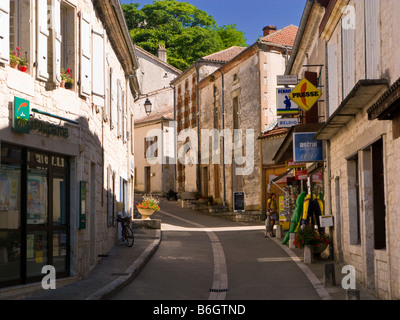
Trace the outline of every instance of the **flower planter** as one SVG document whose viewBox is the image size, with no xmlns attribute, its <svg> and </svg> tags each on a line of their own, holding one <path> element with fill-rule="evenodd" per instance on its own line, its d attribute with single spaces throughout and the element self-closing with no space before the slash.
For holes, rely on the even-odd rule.
<svg viewBox="0 0 400 320">
<path fill-rule="evenodd" d="M 21 64 L 18 68 L 19 71 L 23 72 L 27 72 L 27 66 L 23 66 Z"/>
<path fill-rule="evenodd" d="M 65 80 L 63 80 L 60 82 L 60 86 L 61 88 L 65 88 L 65 83 L 66 85 Z"/>
<path fill-rule="evenodd" d="M 65 88 L 68 89 L 72 89 L 73 87 L 73 83 L 65 83 Z"/>
<path fill-rule="evenodd" d="M 142 215 L 142 220 L 150 219 L 150 216 L 156 211 L 152 209 L 150 209 L 138 208 L 139 213 Z"/>
<path fill-rule="evenodd" d="M 15 62 L 11 61 L 10 63 L 10 67 L 14 69 L 18 69 L 18 67 L 19 63 L 17 62 Z"/>
</svg>

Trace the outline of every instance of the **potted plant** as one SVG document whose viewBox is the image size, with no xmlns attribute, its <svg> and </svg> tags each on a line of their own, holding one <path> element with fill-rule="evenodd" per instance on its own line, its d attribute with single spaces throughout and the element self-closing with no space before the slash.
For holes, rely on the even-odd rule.
<svg viewBox="0 0 400 320">
<path fill-rule="evenodd" d="M 72 72 L 70 68 L 69 67 L 66 71 L 63 67 L 61 70 L 61 82 L 60 86 L 63 87 L 65 87 L 67 89 L 72 89 L 74 81 L 73 77 L 72 76 Z"/>
<path fill-rule="evenodd" d="M 142 220 L 149 219 L 151 215 L 155 212 L 160 210 L 159 204 L 160 200 L 152 196 L 146 195 L 147 196 L 143 196 L 143 201 L 136 206 L 139 212 L 142 216 Z"/>
<path fill-rule="evenodd" d="M 16 50 L 17 51 L 10 51 L 10 66 L 15 69 L 17 69 L 20 61 L 20 57 L 21 53 L 19 49 L 21 48 L 17 47 Z M 18 54 L 17 52 L 18 50 Z"/>
<path fill-rule="evenodd" d="M 294 244 L 296 247 L 302 249 L 309 245 L 313 252 L 314 253 L 320 253 L 325 250 L 330 242 L 328 234 L 321 234 L 319 233 L 309 225 L 300 228 L 295 237 Z"/>
<path fill-rule="evenodd" d="M 23 72 L 27 72 L 27 70 L 28 60 L 24 57 L 20 56 L 20 59 L 18 69 Z"/>
</svg>

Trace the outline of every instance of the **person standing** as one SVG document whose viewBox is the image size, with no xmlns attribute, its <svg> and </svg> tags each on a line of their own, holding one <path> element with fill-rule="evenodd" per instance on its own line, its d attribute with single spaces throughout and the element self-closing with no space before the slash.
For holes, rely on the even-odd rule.
<svg viewBox="0 0 400 320">
<path fill-rule="evenodd" d="M 276 194 L 272 192 L 267 202 L 267 219 L 269 223 L 269 225 L 270 237 L 274 237 L 273 230 L 273 228 L 275 224 L 275 222 L 278 218 L 277 208 L 276 199 Z"/>
</svg>

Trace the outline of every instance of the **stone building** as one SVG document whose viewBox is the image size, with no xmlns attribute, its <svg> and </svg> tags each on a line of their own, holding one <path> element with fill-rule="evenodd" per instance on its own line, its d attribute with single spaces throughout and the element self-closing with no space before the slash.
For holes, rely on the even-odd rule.
<svg viewBox="0 0 400 320">
<path fill-rule="evenodd" d="M 135 50 L 139 64 L 138 79 L 141 94 L 135 101 L 135 137 L 136 141 L 135 148 L 135 190 L 137 193 L 154 194 L 162 195 L 171 189 L 175 191 L 175 172 L 176 170 L 174 148 L 175 140 L 174 133 L 175 127 L 174 122 L 174 90 L 170 83 L 182 72 L 167 63 L 167 51 L 164 45 L 160 45 L 157 57 L 151 54 L 145 50 L 135 45 Z M 151 104 L 151 112 L 147 114 L 145 108 L 146 101 Z"/>
<path fill-rule="evenodd" d="M 214 199 L 218 199 L 232 211 L 233 207 L 233 192 L 245 192 L 245 212 L 251 218 L 251 212 L 258 216 L 263 208 L 262 175 L 261 142 L 257 139 L 268 125 L 276 121 L 276 83 L 277 75 L 283 74 L 297 31 L 297 27 L 291 25 L 276 31 L 276 27 L 269 26 L 264 29 L 264 37 L 238 54 L 199 83 L 200 99 L 200 128 L 202 133 L 200 137 L 201 171 L 201 179 L 202 191 L 207 195 L 212 195 Z"/>
<path fill-rule="evenodd" d="M 180 193 L 182 198 L 193 198 L 195 193 L 204 191 L 200 180 L 199 147 L 197 138 L 200 134 L 200 128 L 198 124 L 200 115 L 199 110 L 199 90 L 198 86 L 199 82 L 246 48 L 234 46 L 213 54 L 204 57 L 196 62 L 170 83 L 175 89 L 175 101 L 174 106 L 176 122 L 177 141 L 176 146 L 177 162 L 177 175 L 176 173 L 177 185 L 176 190 Z"/>
<path fill-rule="evenodd" d="M 134 99 L 139 93 L 136 71 L 138 64 L 119 1 L 59 0 L 45 1 L 23 0 L 2 0 L 0 6 L 0 136 L 1 152 L 0 181 L 0 287 L 41 281 L 43 265 L 53 265 L 56 269 L 58 282 L 70 277 L 85 277 L 98 262 L 100 256 L 108 253 L 118 242 L 118 227 L 115 220 L 117 214 L 130 215 L 133 211 L 133 150 L 133 111 Z M 12 51 L 28 60 L 26 71 L 11 68 Z M 74 81 L 70 90 L 64 87 L 62 81 L 66 74 L 70 74 Z"/>
<path fill-rule="evenodd" d="M 400 17 L 397 1 L 350 0 L 352 1 L 308 1 L 305 12 L 307 27 L 314 20 L 315 24 L 314 31 L 302 33 L 302 44 L 311 44 L 307 49 L 294 58 L 294 70 L 301 70 L 296 65 L 303 65 L 307 57 L 320 55 L 326 76 L 321 78 L 325 94 L 325 115 L 322 126 L 317 132 L 314 139 L 323 140 L 325 145 L 324 164 L 325 207 L 326 213 L 334 215 L 334 225 L 331 230 L 334 242 L 333 257 L 340 262 L 354 267 L 358 281 L 382 299 L 399 299 L 400 293 L 399 243 L 396 238 L 396 231 L 399 226 L 399 190 L 397 181 L 399 161 L 398 108 L 398 80 L 400 76 L 400 69 L 395 57 L 399 50 L 394 41 L 398 36 L 395 30 Z M 312 14 L 308 11 L 311 7 L 315 8 L 320 5 L 318 13 Z"/>
</svg>

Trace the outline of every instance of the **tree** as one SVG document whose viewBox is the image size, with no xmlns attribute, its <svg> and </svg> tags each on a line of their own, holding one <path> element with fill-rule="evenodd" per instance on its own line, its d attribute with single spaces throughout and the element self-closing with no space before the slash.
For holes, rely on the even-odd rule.
<svg viewBox="0 0 400 320">
<path fill-rule="evenodd" d="M 140 4 L 136 3 L 126 4 L 122 5 L 127 23 L 133 42 L 144 49 L 156 55 L 159 44 L 161 43 L 165 44 L 168 55 L 168 63 L 182 70 L 185 69 L 202 57 L 233 46 L 246 46 L 244 33 L 236 29 L 236 25 L 234 24 L 219 27 L 212 16 L 190 4 L 185 2 L 179 2 L 175 0 L 156 0 L 151 4 L 145 5 L 142 9 L 138 9 Z"/>
</svg>

